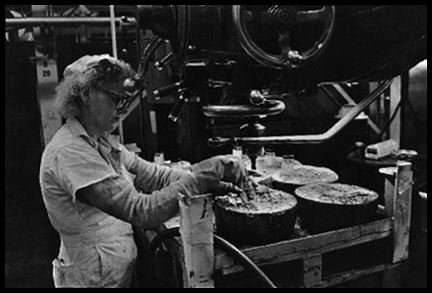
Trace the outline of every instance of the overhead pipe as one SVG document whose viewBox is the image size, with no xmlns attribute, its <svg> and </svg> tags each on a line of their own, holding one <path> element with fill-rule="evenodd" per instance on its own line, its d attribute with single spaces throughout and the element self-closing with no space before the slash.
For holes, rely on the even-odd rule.
<svg viewBox="0 0 432 293">
<path fill-rule="evenodd" d="M 112 18 L 108 17 L 30 17 L 26 18 L 6 18 L 5 21 L 6 28 L 13 27 L 22 27 L 37 26 L 46 25 L 55 26 L 88 25 L 99 26 L 110 24 Z M 115 17 L 115 23 L 121 23 L 125 22 L 131 26 L 136 26 L 136 19 L 133 17 L 129 18 L 119 17 Z"/>
<path fill-rule="evenodd" d="M 378 98 L 391 83 L 393 79 L 386 80 L 367 96 L 358 104 L 353 108 L 326 132 L 321 134 L 298 135 L 276 136 L 252 137 L 215 138 L 209 140 L 209 145 L 219 145 L 232 143 L 233 144 L 260 145 L 271 144 L 319 144 L 327 141 L 337 134 L 374 101 Z"/>
</svg>

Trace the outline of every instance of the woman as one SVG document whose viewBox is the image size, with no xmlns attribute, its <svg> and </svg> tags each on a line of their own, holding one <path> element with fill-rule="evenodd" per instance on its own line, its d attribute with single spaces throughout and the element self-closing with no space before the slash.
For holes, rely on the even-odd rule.
<svg viewBox="0 0 432 293">
<path fill-rule="evenodd" d="M 129 65 L 108 55 L 83 56 L 64 70 L 64 78 L 57 88 L 57 98 L 60 114 L 66 119 L 66 123 L 59 129 L 43 152 L 40 169 L 40 182 L 43 198 L 50 221 L 59 234 L 61 241 L 59 255 L 53 262 L 53 278 L 56 287 L 132 287 L 137 250 L 133 237 L 132 225 L 150 229 L 157 227 L 178 213 L 178 195 L 189 196 L 211 192 L 229 191 L 240 192 L 246 177 L 246 172 L 239 160 L 232 156 L 220 156 L 209 159 L 192 166 L 190 172 L 174 170 L 145 161 L 127 150 L 110 133 L 117 127 L 121 117 L 127 112 L 128 107 L 137 95 L 134 78 L 135 74 Z"/>
</svg>

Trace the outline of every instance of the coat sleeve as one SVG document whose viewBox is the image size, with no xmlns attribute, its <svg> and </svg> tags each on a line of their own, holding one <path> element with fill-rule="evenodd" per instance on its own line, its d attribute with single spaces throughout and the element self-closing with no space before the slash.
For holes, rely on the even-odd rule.
<svg viewBox="0 0 432 293">
<path fill-rule="evenodd" d="M 113 216 L 130 223 L 135 226 L 147 229 L 155 228 L 175 216 L 179 212 L 178 203 L 178 195 L 185 195 L 190 196 L 201 193 L 196 180 L 193 174 L 189 174 L 161 189 L 148 194 L 140 193 L 123 177 L 117 174 L 114 174 L 101 181 L 78 190 L 77 197 L 78 199 L 96 207 Z"/>
<path fill-rule="evenodd" d="M 171 168 L 164 166 L 160 166 L 154 163 L 145 160 L 139 157 L 122 146 L 121 150 L 122 152 L 122 160 L 127 170 L 131 173 L 135 175 L 134 184 L 137 188 L 146 193 L 151 193 L 152 191 L 161 189 L 178 180 L 185 177 L 190 172 Z"/>
</svg>

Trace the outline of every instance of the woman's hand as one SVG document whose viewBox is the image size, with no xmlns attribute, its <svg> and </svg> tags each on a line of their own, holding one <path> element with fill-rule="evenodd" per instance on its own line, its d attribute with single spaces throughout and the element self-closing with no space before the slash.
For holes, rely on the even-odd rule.
<svg viewBox="0 0 432 293">
<path fill-rule="evenodd" d="M 239 157 L 231 155 L 225 155 L 223 156 L 216 156 L 193 165 L 192 170 L 200 185 L 202 192 L 214 192 L 218 193 L 225 192 L 231 192 L 242 193 L 247 183 L 247 170 Z"/>
</svg>

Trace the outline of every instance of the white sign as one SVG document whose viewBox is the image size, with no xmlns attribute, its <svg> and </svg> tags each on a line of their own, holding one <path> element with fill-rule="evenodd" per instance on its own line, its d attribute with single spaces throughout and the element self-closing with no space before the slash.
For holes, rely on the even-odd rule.
<svg viewBox="0 0 432 293">
<path fill-rule="evenodd" d="M 39 59 L 36 63 L 37 78 L 38 82 L 37 86 L 39 105 L 41 116 L 42 127 L 45 146 L 49 142 L 56 132 L 61 126 L 61 118 L 57 112 L 54 101 L 55 101 L 55 89 L 58 83 L 58 77 L 56 60 L 52 59 Z"/>
<path fill-rule="evenodd" d="M 58 78 L 57 65 L 55 60 L 51 59 L 47 59 L 43 60 L 38 60 L 36 66 L 37 73 L 38 83 L 39 86 L 43 86 L 49 84 L 57 84 L 58 82 Z"/>
</svg>

